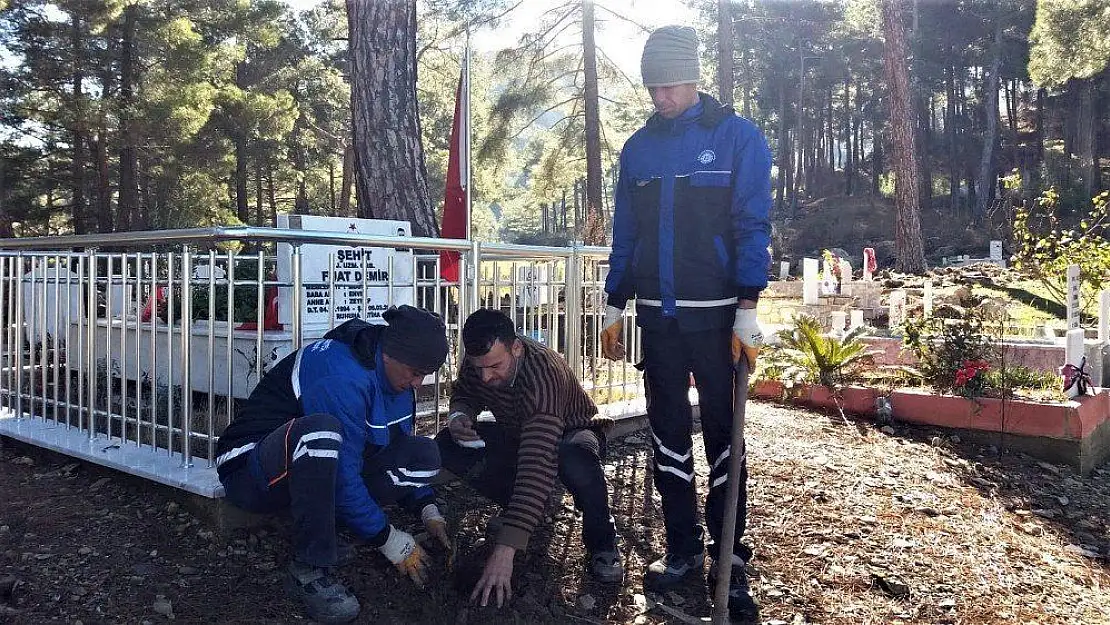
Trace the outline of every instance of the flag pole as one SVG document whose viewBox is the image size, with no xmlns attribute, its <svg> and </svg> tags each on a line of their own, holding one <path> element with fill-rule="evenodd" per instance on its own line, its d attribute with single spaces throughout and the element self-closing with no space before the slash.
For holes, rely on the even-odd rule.
<svg viewBox="0 0 1110 625">
<path fill-rule="evenodd" d="M 466 39 L 463 63 L 463 117 L 464 121 L 461 139 L 463 146 L 461 157 L 462 174 L 461 178 L 464 185 L 466 213 L 466 239 L 470 240 L 472 236 L 472 202 L 471 179 L 471 117 L 470 94 L 471 89 L 470 72 L 470 31 L 468 23 L 466 30 Z"/>
</svg>

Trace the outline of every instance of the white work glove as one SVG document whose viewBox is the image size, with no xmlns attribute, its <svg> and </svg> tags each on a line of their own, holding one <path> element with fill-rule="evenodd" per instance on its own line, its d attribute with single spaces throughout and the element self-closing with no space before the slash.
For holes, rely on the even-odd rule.
<svg viewBox="0 0 1110 625">
<path fill-rule="evenodd" d="M 425 528 L 431 536 L 438 540 L 450 551 L 451 545 L 448 535 L 446 520 L 439 510 L 437 505 L 433 503 L 425 505 L 420 514 Z"/>
<path fill-rule="evenodd" d="M 411 534 L 390 526 L 390 533 L 385 543 L 379 549 L 382 554 L 393 563 L 400 573 L 410 578 L 418 587 L 423 588 L 427 578 L 427 555 Z"/>
<path fill-rule="evenodd" d="M 756 308 L 737 308 L 733 327 L 732 348 L 732 358 L 734 363 L 738 363 L 743 355 L 746 361 L 750 371 L 754 371 L 756 360 L 760 349 L 763 343 L 763 333 L 758 321 Z"/>
<path fill-rule="evenodd" d="M 605 357 L 611 360 L 622 360 L 626 354 L 625 346 L 622 341 L 623 335 L 623 310 L 612 306 L 606 306 L 602 327 L 600 335 L 602 352 Z"/>
<path fill-rule="evenodd" d="M 475 426 L 474 419 L 462 411 L 453 411 L 448 418 L 448 430 L 456 444 L 463 447 L 478 449 L 485 448 L 486 444 L 477 433 Z"/>
</svg>

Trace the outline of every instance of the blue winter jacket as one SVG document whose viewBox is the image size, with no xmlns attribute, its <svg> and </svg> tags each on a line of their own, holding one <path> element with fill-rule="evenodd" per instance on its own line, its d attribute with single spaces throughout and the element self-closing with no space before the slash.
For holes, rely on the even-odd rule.
<svg viewBox="0 0 1110 625">
<path fill-rule="evenodd" d="M 390 385 L 384 369 L 379 338 L 382 326 L 372 326 L 360 320 L 351 320 L 329 332 L 324 339 L 312 343 L 285 358 L 263 377 L 238 415 L 220 437 L 216 450 L 221 459 L 240 450 L 245 450 L 292 418 L 316 414 L 330 414 L 341 422 L 343 438 L 339 454 L 335 501 L 337 520 L 365 538 L 385 540 L 382 531 L 389 527 L 388 519 L 380 506 L 369 493 L 362 476 L 364 456 L 388 445 L 395 436 L 412 436 L 415 408 L 415 394 L 410 390 L 395 392 Z M 247 456 L 243 453 L 224 462 L 217 460 L 221 477 L 230 472 Z M 413 494 L 416 501 L 434 497 L 431 488 L 422 487 Z"/>
<path fill-rule="evenodd" d="M 682 332 L 727 327 L 732 324 L 738 299 L 756 300 L 767 283 L 769 264 L 771 188 L 771 154 L 764 137 L 755 125 L 704 93 L 697 104 L 672 121 L 655 115 L 625 143 L 620 160 L 620 174 L 615 195 L 612 248 L 605 288 L 609 304 L 623 309 L 628 299 L 637 297 L 638 324 L 647 329 L 659 329 L 670 319 L 676 319 Z"/>
</svg>

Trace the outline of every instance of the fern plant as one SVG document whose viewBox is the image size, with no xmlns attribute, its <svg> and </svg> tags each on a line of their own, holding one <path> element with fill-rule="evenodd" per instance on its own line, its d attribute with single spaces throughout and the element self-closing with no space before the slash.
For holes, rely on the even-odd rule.
<svg viewBox="0 0 1110 625">
<path fill-rule="evenodd" d="M 863 371 L 872 366 L 877 351 L 869 349 L 868 344 L 859 339 L 867 332 L 865 327 L 857 328 L 842 337 L 824 334 L 821 324 L 814 317 L 800 316 L 795 319 L 793 327 L 777 332 L 779 343 L 772 351 L 768 365 L 779 372 L 781 381 L 789 385 L 800 383 L 817 383 L 831 388 L 840 387 L 859 379 Z"/>
</svg>

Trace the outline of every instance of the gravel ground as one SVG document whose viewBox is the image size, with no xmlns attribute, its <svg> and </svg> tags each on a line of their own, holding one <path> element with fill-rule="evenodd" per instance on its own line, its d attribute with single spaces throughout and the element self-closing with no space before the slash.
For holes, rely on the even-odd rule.
<svg viewBox="0 0 1110 625">
<path fill-rule="evenodd" d="M 966 443 L 930 429 L 901 427 L 882 432 L 869 423 L 753 401 L 748 409 L 750 492 L 748 541 L 757 552 L 750 568 L 765 624 L 956 623 L 1110 623 L 1110 466 L 1083 478 L 1068 469 Z M 281 593 L 281 572 L 288 549 L 287 523 L 238 532 L 222 541 L 168 489 L 154 488 L 138 480 L 5 441 L 0 457 L 0 623 L 269 623 L 306 623 Z M 661 597 L 642 595 L 642 569 L 663 551 L 661 512 L 649 470 L 649 436 L 640 432 L 612 444 L 606 468 L 629 575 L 621 587 L 595 585 L 584 573 L 579 521 L 568 496 L 552 504 L 549 519 L 517 562 L 513 602 L 500 610 L 467 606 L 466 597 L 482 561 L 484 521 L 496 511 L 465 486 L 449 485 L 440 491 L 461 548 L 455 571 L 437 567 L 431 587 L 421 592 L 395 575 L 374 549 L 362 547 L 358 563 L 340 571 L 364 604 L 359 623 L 690 623 L 709 614 L 704 581 Z M 393 520 L 414 527 L 417 521 L 397 513 Z M 702 488 L 708 469 L 702 457 L 698 468 Z"/>
</svg>

